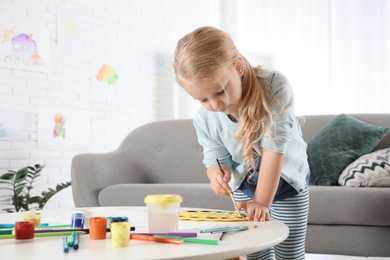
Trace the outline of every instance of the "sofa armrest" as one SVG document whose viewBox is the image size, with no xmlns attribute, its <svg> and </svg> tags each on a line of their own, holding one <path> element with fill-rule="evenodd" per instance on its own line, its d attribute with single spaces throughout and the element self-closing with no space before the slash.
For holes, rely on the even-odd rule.
<svg viewBox="0 0 390 260">
<path fill-rule="evenodd" d="M 122 156 L 116 151 L 100 154 L 79 154 L 72 159 L 71 174 L 73 198 L 76 207 L 91 207 L 100 206 L 98 202 L 98 195 L 101 190 L 105 188 L 116 184 L 133 182 L 131 180 L 132 173 L 131 172 L 132 167 L 129 167 L 129 163 L 123 155 Z"/>
</svg>

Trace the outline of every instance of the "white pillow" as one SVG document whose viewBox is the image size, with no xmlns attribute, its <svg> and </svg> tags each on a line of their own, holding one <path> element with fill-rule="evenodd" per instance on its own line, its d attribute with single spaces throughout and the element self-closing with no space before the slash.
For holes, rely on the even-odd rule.
<svg viewBox="0 0 390 260">
<path fill-rule="evenodd" d="M 390 187 L 390 147 L 385 149 L 379 150 L 362 156 L 360 157 L 345 168 L 339 177 L 338 182 L 341 186 L 358 187 L 367 187 L 371 186 L 384 187 Z"/>
</svg>

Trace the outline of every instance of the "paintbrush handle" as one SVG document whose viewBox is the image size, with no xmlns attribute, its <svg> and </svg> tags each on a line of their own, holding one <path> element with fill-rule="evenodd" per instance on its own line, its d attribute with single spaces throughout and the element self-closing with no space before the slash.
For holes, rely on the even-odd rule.
<svg viewBox="0 0 390 260">
<path fill-rule="evenodd" d="M 239 217 L 243 217 L 242 216 L 238 208 L 235 200 L 233 195 L 233 191 L 231 190 L 229 193 L 235 208 L 235 209 L 237 212 L 239 216 Z M 218 157 L 216 160 L 220 170 L 223 174 L 225 174 L 220 163 Z"/>
</svg>

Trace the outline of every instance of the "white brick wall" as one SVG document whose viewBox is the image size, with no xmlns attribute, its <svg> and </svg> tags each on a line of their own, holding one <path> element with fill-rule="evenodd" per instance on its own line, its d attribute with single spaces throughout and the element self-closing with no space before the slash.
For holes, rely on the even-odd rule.
<svg viewBox="0 0 390 260">
<path fill-rule="evenodd" d="M 52 71 L 45 73 L 0 67 L 0 107 L 16 109 L 21 115 L 21 130 L 17 138 L 10 140 L 0 140 L 0 175 L 9 169 L 16 170 L 28 165 L 45 164 L 42 174 L 37 180 L 33 194 L 38 194 L 60 182 L 70 181 L 70 167 L 72 156 L 85 152 L 106 152 L 117 148 L 125 136 L 136 127 L 151 121 L 170 119 L 181 113 L 174 110 L 179 106 L 175 98 L 177 86 L 173 83 L 172 57 L 177 40 L 186 33 L 200 26 L 207 25 L 219 26 L 219 0 L 213 0 L 36 0 L 0 0 L 0 24 L 12 24 L 25 27 L 31 26 L 50 33 L 50 47 Z M 82 150 L 56 149 L 46 150 L 38 148 L 38 109 L 54 107 L 88 112 L 90 128 L 94 130 L 90 133 L 90 146 Z M 57 41 L 57 7 L 64 5 L 78 9 L 82 18 L 82 49 L 78 51 L 61 47 Z M 90 64 L 94 59 L 107 59 L 111 61 L 124 63 L 129 80 L 124 87 L 112 88 L 98 88 L 91 85 Z M 51 199 L 45 208 L 74 207 L 70 187 Z M 154 71 L 152 57 L 156 53 L 166 56 L 167 67 L 162 70 Z M 0 187 L 0 197 L 5 191 Z"/>
</svg>

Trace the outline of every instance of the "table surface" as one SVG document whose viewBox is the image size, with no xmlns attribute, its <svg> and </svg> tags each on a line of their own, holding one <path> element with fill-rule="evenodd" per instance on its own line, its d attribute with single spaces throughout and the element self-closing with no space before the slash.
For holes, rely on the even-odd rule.
<svg viewBox="0 0 390 260">
<path fill-rule="evenodd" d="M 199 232 L 197 238 L 214 239 L 219 239 L 221 234 L 199 233 L 203 229 L 216 228 L 230 226 L 240 226 L 257 225 L 255 229 L 225 234 L 219 245 L 210 245 L 190 243 L 179 245 L 136 240 L 130 240 L 129 247 L 112 248 L 109 233 L 105 240 L 90 240 L 88 234 L 80 236 L 80 246 L 78 250 L 70 248 L 69 253 L 63 253 L 62 242 L 62 237 L 53 237 L 35 238 L 31 240 L 24 240 L 6 239 L 0 240 L 0 248 L 1 256 L 8 256 L 13 259 L 52 259 L 63 259 L 71 257 L 73 259 L 195 259 L 226 259 L 248 254 L 266 249 L 283 241 L 287 238 L 289 231 L 287 226 L 279 221 L 273 220 L 266 222 L 207 222 L 179 221 L 179 231 L 188 232 Z M 131 231 L 135 233 L 148 232 L 146 207 L 99 207 L 95 208 L 85 208 L 46 210 L 41 211 L 41 222 L 53 225 L 70 224 L 71 215 L 76 212 L 85 212 L 89 217 L 96 216 L 127 216 L 131 226 L 136 226 L 136 231 Z M 0 217 L 0 223 L 12 223 L 23 220 L 23 213 L 2 213 Z M 198 210 L 191 208 L 181 208 L 180 211 L 193 210 Z"/>
</svg>

